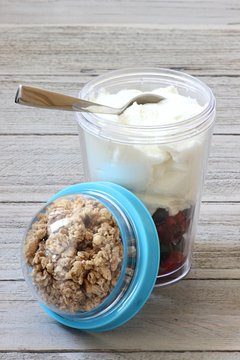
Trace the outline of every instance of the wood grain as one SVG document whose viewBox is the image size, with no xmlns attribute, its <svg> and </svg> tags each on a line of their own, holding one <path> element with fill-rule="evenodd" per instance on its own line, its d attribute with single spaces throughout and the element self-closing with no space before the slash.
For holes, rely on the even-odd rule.
<svg viewBox="0 0 240 360">
<path fill-rule="evenodd" d="M 240 49 L 239 45 L 240 33 L 240 25 L 232 27 L 191 29 L 183 29 L 174 27 L 165 28 L 154 26 L 152 28 L 107 26 L 46 26 L 42 27 L 34 26 L 0 27 L 0 46 L 1 50 L 0 65 L 0 75 L 26 76 L 25 82 L 29 80 L 27 76 L 39 74 L 48 77 L 59 75 L 69 75 L 78 77 L 82 73 L 88 71 L 99 74 L 111 69 L 126 67 L 149 66 L 175 68 L 200 75 L 228 75 L 233 76 L 240 75 Z"/>
<path fill-rule="evenodd" d="M 189 351 L 171 353 L 167 352 L 151 352 L 145 351 L 143 352 L 119 352 L 115 353 L 109 352 L 101 352 L 103 353 L 89 352 L 85 353 L 79 352 L 68 352 L 48 353 L 44 353 L 40 352 L 36 353 L 32 353 L 21 352 L 19 353 L 15 352 L 0 354 L 0 360 L 68 360 L 126 360 L 184 360 L 239 360 L 239 352 L 201 352 L 187 352 Z"/>
<path fill-rule="evenodd" d="M 23 295 L 19 295 L 18 300 L 14 300 L 18 291 L 18 282 L 9 282 L 4 291 L 5 296 L 9 299 L 0 301 L 1 311 L 1 334 L 5 335 L 0 337 L 0 350 L 23 351 L 27 348 L 32 351 L 62 351 L 99 351 L 135 351 L 212 351 L 240 351 L 239 341 L 240 331 L 239 327 L 240 315 L 237 299 L 240 295 L 239 280 L 184 280 L 174 286 L 155 290 L 141 312 L 124 326 L 110 332 L 92 334 L 71 329 L 61 326 L 47 315 L 34 300 L 20 300 Z M 24 329 L 24 337 L 19 336 Z"/>
<path fill-rule="evenodd" d="M 139 24 L 167 24 L 171 23 L 178 24 L 226 24 L 239 23 L 239 16 L 240 10 L 239 1 L 235 0 L 228 1 L 224 0 L 196 1 L 192 0 L 167 0 L 160 1 L 154 0 L 130 0 L 103 0 L 99 2 L 92 0 L 70 0 L 66 1 L 62 0 L 56 2 L 49 0 L 42 0 L 37 2 L 33 0 L 13 0 L 10 2 L 7 0 L 1 0 L 0 7 L 0 23 L 5 24 L 64 24 L 68 23 L 85 24 L 91 23 L 94 24 L 130 24 L 134 23 Z"/>
</svg>

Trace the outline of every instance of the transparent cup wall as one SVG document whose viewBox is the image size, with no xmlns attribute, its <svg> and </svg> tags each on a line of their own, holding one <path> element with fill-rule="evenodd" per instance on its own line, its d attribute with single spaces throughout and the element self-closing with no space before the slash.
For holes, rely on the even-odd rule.
<svg viewBox="0 0 240 360">
<path fill-rule="evenodd" d="M 156 285 L 164 285 L 175 282 L 187 274 L 190 268 L 192 248 L 195 236 L 201 198 L 202 187 L 205 173 L 213 122 L 215 115 L 215 103 L 212 94 L 198 84 L 194 87 L 194 78 L 181 79 L 181 73 L 166 71 L 168 76 L 164 78 L 160 70 L 150 76 L 147 72 L 135 75 L 128 74 L 124 82 L 120 74 L 124 77 L 127 73 L 116 72 L 120 79 L 112 77 L 109 81 L 107 76 L 98 83 L 93 81 L 82 90 L 81 96 L 87 98 L 87 94 L 102 88 L 114 94 L 122 88 L 139 89 L 143 91 L 153 90 L 159 87 L 164 87 L 174 83 L 180 94 L 196 98 L 200 105 L 208 106 L 209 110 L 205 117 L 204 124 L 195 128 L 188 125 L 182 126 L 181 131 L 170 129 L 169 131 L 165 128 L 161 137 L 161 126 L 159 126 L 159 135 L 153 136 L 148 132 L 134 130 L 131 135 L 119 128 L 115 129 L 90 115 L 82 114 L 77 115 L 86 181 L 108 181 L 117 183 L 127 188 L 137 195 L 144 203 L 152 215 L 158 232 L 161 250 L 161 261 Z M 144 77 L 144 73 L 146 77 L 144 82 L 139 80 Z M 200 124 L 199 119 L 195 119 L 196 124 Z"/>
</svg>

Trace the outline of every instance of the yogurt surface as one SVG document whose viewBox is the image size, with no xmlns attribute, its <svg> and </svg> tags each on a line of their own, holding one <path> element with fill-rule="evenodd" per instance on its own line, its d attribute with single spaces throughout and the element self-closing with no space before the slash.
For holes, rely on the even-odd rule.
<svg viewBox="0 0 240 360">
<path fill-rule="evenodd" d="M 198 114 L 203 110 L 203 107 L 199 105 L 195 99 L 180 95 L 175 86 L 169 86 L 165 88 L 159 88 L 149 93 L 151 93 L 163 96 L 165 99 L 155 104 L 145 104 L 143 105 L 135 103 L 124 111 L 121 115 L 104 115 L 104 118 L 123 124 L 130 125 L 147 126 L 162 125 L 166 125 L 180 122 Z M 136 96 L 141 95 L 143 92 L 139 90 L 129 89 L 124 89 L 115 94 L 110 94 L 104 91 L 99 92 L 97 96 L 94 100 L 99 103 L 114 107 L 120 107 L 126 104 L 131 99 Z"/>
</svg>

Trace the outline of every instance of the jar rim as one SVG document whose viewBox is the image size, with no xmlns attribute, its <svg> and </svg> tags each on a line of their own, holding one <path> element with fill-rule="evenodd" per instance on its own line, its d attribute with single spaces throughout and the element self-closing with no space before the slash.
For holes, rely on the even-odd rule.
<svg viewBox="0 0 240 360">
<path fill-rule="evenodd" d="M 110 71 L 91 80 L 85 84 L 79 93 L 79 97 L 85 99 L 96 85 L 103 85 L 107 82 L 114 79 L 126 79 L 130 77 L 151 76 L 162 77 L 168 78 L 168 85 L 171 84 L 170 80 L 176 80 L 190 86 L 199 92 L 204 93 L 208 100 L 206 104 L 199 113 L 180 122 L 175 122 L 170 124 L 146 125 L 121 124 L 102 117 L 97 114 L 82 112 L 83 113 L 76 112 L 78 125 L 91 132 L 98 130 L 108 128 L 108 137 L 111 131 L 113 133 L 118 133 L 120 139 L 121 135 L 122 130 L 122 140 L 126 133 L 134 134 L 135 139 L 139 137 L 140 140 L 144 131 L 144 137 L 163 138 L 166 140 L 167 133 L 170 137 L 179 137 L 183 138 L 191 136 L 192 132 L 196 133 L 196 129 L 199 133 L 210 127 L 214 120 L 214 116 L 210 116 L 215 113 L 216 104 L 216 100 L 211 89 L 203 82 L 197 78 L 186 73 L 180 71 L 164 68 L 139 67 L 135 68 L 127 68 Z M 102 133 L 101 137 L 105 137 Z"/>
</svg>

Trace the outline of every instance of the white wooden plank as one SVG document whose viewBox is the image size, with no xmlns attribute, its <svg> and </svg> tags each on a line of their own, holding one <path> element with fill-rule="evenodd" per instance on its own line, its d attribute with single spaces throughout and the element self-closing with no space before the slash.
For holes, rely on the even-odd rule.
<svg viewBox="0 0 240 360">
<path fill-rule="evenodd" d="M 15 201 L 21 200 L 26 201 L 44 201 L 48 199 L 50 194 L 53 194 L 60 189 L 73 183 L 80 182 L 83 180 L 83 173 L 80 156 L 80 150 L 78 136 L 49 136 L 29 136 L 12 137 L 5 136 L 1 137 L 0 148 L 1 157 L 0 161 L 1 183 L 0 188 L 1 196 L 1 200 L 10 200 L 10 198 Z M 13 191 L 9 188 L 13 187 L 17 194 L 15 198 L 10 195 Z"/>
<path fill-rule="evenodd" d="M 239 218 L 240 210 L 240 204 L 209 204 L 203 203 L 201 209 L 201 214 L 193 254 L 193 261 L 192 268 L 187 279 L 240 279 L 240 247 L 239 243 L 240 233 L 240 222 Z M 0 280 L 20 280 L 23 278 L 20 261 L 21 257 L 21 244 L 25 230 L 35 213 L 41 208 L 41 204 L 0 204 L 0 227 L 2 231 L 0 234 Z M 21 287 L 21 283 L 17 286 Z"/>
<path fill-rule="evenodd" d="M 94 74 L 90 72 L 76 76 L 50 76 L 52 77 L 34 75 L 8 76 L 0 76 L 1 87 L 0 94 L 0 106 L 1 110 L 0 125 L 0 134 L 73 134 L 77 132 L 77 128 L 74 119 L 74 113 L 46 110 L 20 106 L 14 103 L 14 97 L 18 84 L 27 82 L 35 86 L 65 93 L 73 96 L 77 96 L 80 89 L 84 83 L 93 78 Z M 215 134 L 240 134 L 239 101 L 240 96 L 239 77 L 212 77 L 199 75 L 198 77 L 212 88 L 217 100 L 217 114 L 216 123 L 214 131 Z"/>
<path fill-rule="evenodd" d="M 44 353 L 40 352 L 36 353 L 16 352 L 6 353 L 0 354 L 0 360 L 97 360 L 164 360 L 230 360 L 239 360 L 240 354 L 239 352 L 187 352 L 175 352 L 171 353 L 167 352 L 127 352 L 121 353 L 123 352 L 116 351 L 116 353 L 109 353 L 105 352 L 101 353 L 91 352 L 84 353 L 80 352 L 72 352 Z"/>
<path fill-rule="evenodd" d="M 0 4 L 0 23 L 29 24 L 61 24 L 69 23 L 86 24 L 90 23 L 105 24 L 113 23 L 128 24 L 136 23 L 139 24 L 150 24 L 154 23 L 161 24 L 167 24 L 171 23 L 178 24 L 224 24 L 239 23 L 239 2 L 235 0 L 228 1 L 224 0 L 196 1 L 192 0 L 179 0 L 181 1 L 170 0 L 166 1 L 148 0 L 110 0 L 112 1 L 104 0 L 98 2 L 94 0 L 69 0 L 71 1 L 61 0 L 56 3 L 53 1 L 48 0 L 37 2 L 33 0 L 26 0 L 22 1 L 18 0 L 2 0 Z"/>
<path fill-rule="evenodd" d="M 0 201 L 45 201 L 56 192 L 65 187 L 83 180 L 83 172 L 79 142 L 78 136 L 50 136 L 1 136 L 0 147 Z M 204 200 L 211 201 L 239 201 L 240 197 L 240 136 L 218 135 L 214 135 L 213 142 L 204 191 Z"/>
<path fill-rule="evenodd" d="M 27 347 L 28 351 L 61 351 L 65 350 L 76 351 L 144 351 L 240 351 L 239 337 L 240 333 L 240 322 L 239 301 L 240 291 L 239 280 L 232 281 L 210 280 L 184 280 L 173 286 L 155 290 L 150 299 L 138 315 L 124 326 L 111 332 L 91 334 L 63 327 L 50 318 L 38 305 L 35 301 L 11 300 L 10 293 L 8 301 L 0 301 L 1 310 L 0 351 L 24 351 Z M 9 288 L 14 286 L 14 282 L 9 282 Z"/>
<path fill-rule="evenodd" d="M 125 67 L 150 66 L 184 69 L 188 71 L 196 71 L 200 74 L 223 75 L 240 75 L 240 55 L 239 40 L 240 26 L 211 29 L 207 28 L 195 29 L 178 29 L 173 26 L 169 28 L 154 27 L 150 28 L 136 27 L 100 26 L 49 26 L 9 27 L 0 27 L 0 46 L 1 50 L 0 65 L 0 75 L 13 74 L 17 76 L 25 74 L 27 82 L 29 75 L 41 74 L 46 76 L 59 75 L 73 75 L 78 76 L 80 72 L 93 69 L 99 73 L 100 71 Z"/>
</svg>

